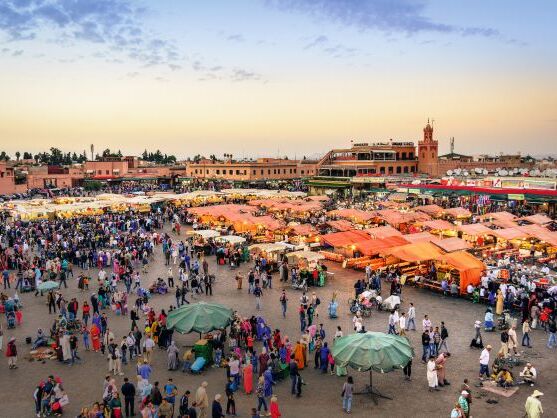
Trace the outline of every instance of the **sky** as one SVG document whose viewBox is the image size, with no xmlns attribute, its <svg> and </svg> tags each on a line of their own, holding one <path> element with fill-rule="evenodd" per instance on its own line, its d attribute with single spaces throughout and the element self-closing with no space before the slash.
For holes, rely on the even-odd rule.
<svg viewBox="0 0 557 418">
<path fill-rule="evenodd" d="M 448 152 L 450 138 L 455 137 L 455 151 L 467 154 L 494 153 L 557 154 L 557 2 L 550 0 L 527 2 L 520 0 L 416 0 L 195 0 L 0 0 L 0 150 L 39 152 L 55 146 L 67 151 L 111 148 L 130 155 L 157 149 L 180 157 L 230 153 L 236 158 L 265 156 L 316 157 L 332 148 L 345 147 L 354 142 L 419 141 L 428 118 L 434 121 L 434 137 L 440 141 L 440 152 Z"/>
</svg>

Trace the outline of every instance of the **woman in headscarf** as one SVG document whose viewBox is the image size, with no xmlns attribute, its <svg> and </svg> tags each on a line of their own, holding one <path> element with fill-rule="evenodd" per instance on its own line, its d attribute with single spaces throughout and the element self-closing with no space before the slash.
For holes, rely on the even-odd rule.
<svg viewBox="0 0 557 418">
<path fill-rule="evenodd" d="M 244 383 L 243 381 L 244 389 L 246 394 L 251 394 L 253 390 L 253 367 L 250 362 L 246 362 L 248 363 L 243 367 L 243 375 Z"/>
<path fill-rule="evenodd" d="M 179 350 L 176 345 L 174 341 L 173 340 L 167 350 L 168 358 L 168 370 L 176 370 L 178 367 L 178 360 Z"/>
<path fill-rule="evenodd" d="M 96 353 L 100 350 L 101 346 L 101 332 L 100 327 L 93 323 L 91 326 L 90 333 L 92 344 L 93 349 Z"/>
<path fill-rule="evenodd" d="M 272 396 L 272 387 L 275 383 L 272 376 L 272 367 L 270 366 L 268 367 L 267 367 L 263 375 L 264 379 L 264 393 L 265 397 L 269 397 Z"/>
<path fill-rule="evenodd" d="M 268 356 L 267 351 L 264 346 L 261 353 L 259 356 L 259 375 L 260 377 L 267 368 L 267 364 L 269 360 L 269 354 Z"/>
<path fill-rule="evenodd" d="M 300 341 L 298 341 L 295 346 L 294 351 L 294 357 L 297 364 L 299 370 L 303 369 L 305 365 L 304 358 L 304 347 Z"/>
</svg>

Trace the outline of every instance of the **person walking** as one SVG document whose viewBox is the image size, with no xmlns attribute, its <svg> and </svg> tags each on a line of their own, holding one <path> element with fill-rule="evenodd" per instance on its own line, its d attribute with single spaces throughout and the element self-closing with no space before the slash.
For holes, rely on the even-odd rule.
<svg viewBox="0 0 557 418">
<path fill-rule="evenodd" d="M 440 336 L 441 340 L 437 348 L 437 352 L 440 353 L 442 348 L 444 348 L 447 353 L 449 352 L 447 341 L 449 337 L 449 334 L 444 322 L 442 321 L 441 322 Z"/>
<path fill-rule="evenodd" d="M 529 418 L 540 418 L 543 413 L 543 410 L 541 402 L 540 397 L 544 395 L 541 391 L 535 390 L 527 399 L 525 405 L 525 410 L 526 414 L 525 415 Z"/>
<path fill-rule="evenodd" d="M 129 381 L 129 380 L 126 376 L 124 379 L 124 383 L 121 388 L 121 392 L 124 398 L 125 409 L 125 413 L 126 417 L 135 416 L 134 407 L 134 400 L 136 392 L 135 385 Z"/>
<path fill-rule="evenodd" d="M 9 370 L 10 369 L 16 369 L 19 367 L 16 365 L 17 361 L 17 348 L 15 342 L 15 337 L 11 337 L 7 345 L 5 354 L 8 359 Z"/>
<path fill-rule="evenodd" d="M 480 360 L 480 367 L 479 376 L 480 380 L 483 379 L 484 374 L 488 379 L 489 377 L 489 368 L 490 352 L 492 348 L 492 346 L 491 345 L 487 345 L 482 351 L 480 357 L 479 362 Z"/>
<path fill-rule="evenodd" d="M 353 386 L 354 384 L 352 376 L 348 376 L 346 381 L 343 385 L 342 394 L 341 392 L 342 397 L 343 411 L 349 414 L 351 413 L 352 402 L 353 392 Z"/>
<path fill-rule="evenodd" d="M 556 336 L 557 328 L 556 322 L 554 320 L 550 320 L 549 326 L 548 329 L 548 335 L 549 333 L 547 347 L 551 349 L 557 347 L 557 340 Z"/>
<path fill-rule="evenodd" d="M 255 295 L 256 305 L 256 309 L 259 310 L 261 309 L 261 298 L 263 293 L 259 284 L 256 284 L 254 289 L 253 292 L 254 297 Z"/>
<path fill-rule="evenodd" d="M 207 418 L 208 408 L 209 404 L 208 397 L 206 389 L 208 384 L 205 380 L 197 390 L 195 398 L 195 404 L 199 409 L 199 418 Z"/>
<path fill-rule="evenodd" d="M 527 319 L 523 322 L 522 327 L 522 331 L 523 333 L 521 345 L 529 348 L 533 348 L 531 346 L 530 332 L 531 330 L 530 323 L 529 319 Z"/>
<path fill-rule="evenodd" d="M 415 321 L 416 313 L 414 305 L 411 301 L 410 306 L 408 310 L 407 317 L 406 326 L 406 330 L 416 330 L 416 326 Z"/>
<path fill-rule="evenodd" d="M 287 317 L 286 316 L 287 306 L 288 299 L 285 290 L 282 290 L 282 293 L 280 297 L 280 301 L 283 318 Z"/>
</svg>

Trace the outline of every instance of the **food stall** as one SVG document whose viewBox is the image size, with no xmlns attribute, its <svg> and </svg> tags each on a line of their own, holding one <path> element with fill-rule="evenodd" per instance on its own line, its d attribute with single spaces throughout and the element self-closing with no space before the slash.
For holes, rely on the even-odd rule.
<svg viewBox="0 0 557 418">
<path fill-rule="evenodd" d="M 428 231 L 433 234 L 440 238 L 444 236 L 451 237 L 457 236 L 456 225 L 453 224 L 445 220 L 430 220 L 432 221 L 427 221 L 419 223 L 423 230 Z"/>
<path fill-rule="evenodd" d="M 444 278 L 448 278 L 447 273 L 449 273 L 451 282 L 455 281 L 460 291 L 461 296 L 467 293 L 467 286 L 470 284 L 476 287 L 480 284 L 482 272 L 486 270 L 486 266 L 482 261 L 465 251 L 457 251 L 439 256 L 435 262 L 437 274 L 437 280 L 439 284 Z"/>
</svg>

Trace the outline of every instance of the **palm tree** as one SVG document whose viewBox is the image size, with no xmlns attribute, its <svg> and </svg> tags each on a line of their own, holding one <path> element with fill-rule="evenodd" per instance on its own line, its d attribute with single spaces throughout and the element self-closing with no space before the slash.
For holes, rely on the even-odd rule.
<svg viewBox="0 0 557 418">
<path fill-rule="evenodd" d="M 16 156 L 16 160 L 19 161 L 21 154 L 19 151 L 16 151 L 15 156 Z"/>
</svg>

